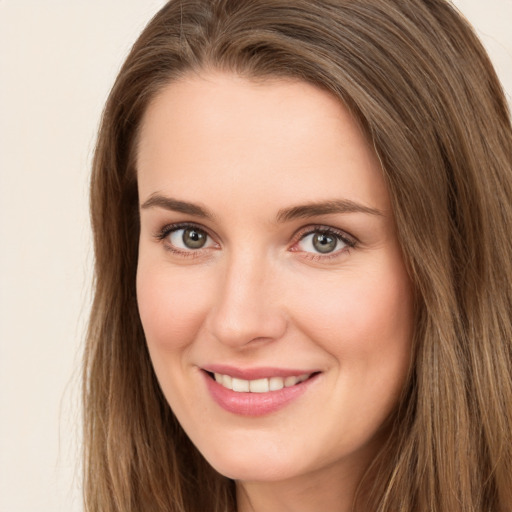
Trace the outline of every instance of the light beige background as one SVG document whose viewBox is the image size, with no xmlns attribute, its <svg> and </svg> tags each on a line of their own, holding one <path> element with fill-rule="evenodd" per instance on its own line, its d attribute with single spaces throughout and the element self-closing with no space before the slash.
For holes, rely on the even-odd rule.
<svg viewBox="0 0 512 512">
<path fill-rule="evenodd" d="M 79 455 L 80 451 L 80 407 L 79 380 L 80 352 L 90 299 L 89 289 L 92 256 L 87 207 L 87 183 L 96 130 L 102 106 L 117 71 L 132 42 L 150 17 L 165 1 L 159 0 L 0 0 L 0 511 L 5 512 L 81 512 Z M 475 26 L 490 52 L 510 98 L 512 88 L 512 0 L 459 0 L 455 2 Z"/>
</svg>

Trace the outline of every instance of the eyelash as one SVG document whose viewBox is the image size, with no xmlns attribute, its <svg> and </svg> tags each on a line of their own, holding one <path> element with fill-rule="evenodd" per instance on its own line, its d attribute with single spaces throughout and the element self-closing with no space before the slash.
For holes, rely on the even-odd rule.
<svg viewBox="0 0 512 512">
<path fill-rule="evenodd" d="M 357 246 L 358 242 L 356 238 L 340 230 L 323 225 L 311 225 L 303 228 L 296 233 L 293 238 L 293 244 L 289 251 L 296 252 L 302 252 L 304 258 L 315 261 L 326 261 L 338 257 L 343 253 L 348 252 Z M 165 243 L 167 237 L 172 233 L 179 230 L 184 229 L 194 228 L 203 233 L 212 240 L 213 238 L 206 229 L 194 223 L 180 223 L 167 225 L 154 235 L 157 240 L 164 243 L 165 249 L 182 257 L 189 258 L 193 258 L 201 256 L 204 249 L 188 250 L 179 249 L 169 243 Z M 345 247 L 336 250 L 331 253 L 322 254 L 303 251 L 293 248 L 308 236 L 315 233 L 320 233 L 324 235 L 331 236 L 343 243 Z"/>
<path fill-rule="evenodd" d="M 323 225 L 312 225 L 301 229 L 294 237 L 295 240 L 290 250 L 303 253 L 303 257 L 313 261 L 327 261 L 339 257 L 341 254 L 346 253 L 357 246 L 358 242 L 355 237 L 335 228 Z M 336 250 L 332 252 L 323 254 L 304 251 L 302 251 L 293 248 L 308 236 L 317 233 L 333 237 L 345 245 L 345 247 Z"/>
<path fill-rule="evenodd" d="M 177 248 L 170 243 L 166 242 L 166 238 L 172 233 L 181 229 L 187 229 L 192 228 L 206 234 L 207 238 L 213 239 L 206 229 L 196 224 L 188 222 L 189 223 L 181 223 L 166 225 L 160 231 L 155 234 L 155 238 L 159 241 L 164 243 L 165 249 L 182 257 L 189 258 L 195 258 L 201 256 L 202 252 L 202 249 L 192 250 L 194 249 L 184 250 Z"/>
</svg>

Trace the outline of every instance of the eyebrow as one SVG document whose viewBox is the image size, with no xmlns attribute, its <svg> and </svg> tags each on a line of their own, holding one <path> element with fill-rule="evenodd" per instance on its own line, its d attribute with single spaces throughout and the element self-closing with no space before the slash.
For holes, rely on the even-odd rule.
<svg viewBox="0 0 512 512">
<path fill-rule="evenodd" d="M 313 202 L 280 210 L 277 216 L 277 222 L 286 222 L 294 219 L 311 217 L 328 214 L 362 213 L 367 214 L 381 216 L 385 215 L 382 211 L 347 199 L 336 199 L 319 202 Z"/>
<path fill-rule="evenodd" d="M 146 209 L 155 207 L 159 207 L 168 210 L 196 216 L 197 217 L 209 219 L 213 219 L 214 215 L 206 209 L 196 204 L 184 201 L 182 201 L 169 197 L 158 194 L 153 194 L 141 205 L 141 209 Z"/>
<path fill-rule="evenodd" d="M 382 211 L 347 199 L 337 199 L 319 202 L 313 202 L 302 205 L 295 206 L 279 210 L 276 218 L 277 222 L 282 223 L 301 218 L 305 218 L 329 214 L 361 213 L 380 216 L 384 215 Z M 141 210 L 155 207 L 159 207 L 168 210 L 187 214 L 202 218 L 213 219 L 214 217 L 213 213 L 203 207 L 193 203 L 182 201 L 156 193 L 150 196 L 141 206 Z"/>
</svg>

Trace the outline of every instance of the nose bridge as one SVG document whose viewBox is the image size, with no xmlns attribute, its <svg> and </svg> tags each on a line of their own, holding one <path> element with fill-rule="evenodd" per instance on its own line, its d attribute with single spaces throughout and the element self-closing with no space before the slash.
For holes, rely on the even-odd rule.
<svg viewBox="0 0 512 512">
<path fill-rule="evenodd" d="M 214 336 L 222 343 L 234 346 L 244 346 L 253 341 L 273 340 L 281 337 L 286 328 L 286 319 L 277 293 L 276 278 L 273 264 L 263 251 L 259 252 L 249 249 L 231 253 L 225 260 L 223 271 L 219 277 L 218 294 L 216 301 L 210 313 L 210 328 Z"/>
</svg>

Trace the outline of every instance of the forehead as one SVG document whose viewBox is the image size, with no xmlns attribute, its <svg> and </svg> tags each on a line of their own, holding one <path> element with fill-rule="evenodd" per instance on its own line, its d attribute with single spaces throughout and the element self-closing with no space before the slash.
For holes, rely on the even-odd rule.
<svg viewBox="0 0 512 512">
<path fill-rule="evenodd" d="M 383 180 L 376 154 L 353 117 L 336 97 L 305 82 L 287 80 L 253 81 L 231 74 L 216 73 L 202 76 L 190 75 L 168 85 L 150 103 L 142 122 L 137 157 L 137 168 L 141 198 L 150 194 L 171 189 L 187 195 L 211 191 L 221 183 L 225 190 L 240 194 L 236 187 L 242 184 L 256 194 L 271 195 L 278 192 L 280 200 L 298 201 L 321 200 L 329 190 L 339 184 L 338 193 L 349 192 L 354 200 L 362 201 L 377 200 L 380 208 L 387 209 L 382 192 Z"/>
</svg>

